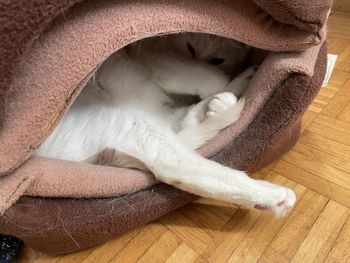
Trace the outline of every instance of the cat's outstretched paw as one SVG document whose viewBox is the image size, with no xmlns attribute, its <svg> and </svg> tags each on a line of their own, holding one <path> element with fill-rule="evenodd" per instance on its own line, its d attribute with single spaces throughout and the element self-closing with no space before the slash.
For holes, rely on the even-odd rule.
<svg viewBox="0 0 350 263">
<path fill-rule="evenodd" d="M 287 188 L 280 186 L 274 185 L 267 182 L 261 182 L 269 190 L 261 197 L 261 201 L 254 205 L 254 208 L 261 210 L 269 210 L 277 216 L 282 216 L 286 214 L 294 205 L 296 201 L 296 197 L 295 193 L 291 190 Z"/>
<path fill-rule="evenodd" d="M 209 118 L 214 116 L 219 113 L 224 111 L 231 107 L 237 103 L 237 99 L 236 97 L 233 93 L 229 92 L 223 92 L 216 95 L 209 101 L 206 113 L 205 113 L 207 118 Z"/>
</svg>

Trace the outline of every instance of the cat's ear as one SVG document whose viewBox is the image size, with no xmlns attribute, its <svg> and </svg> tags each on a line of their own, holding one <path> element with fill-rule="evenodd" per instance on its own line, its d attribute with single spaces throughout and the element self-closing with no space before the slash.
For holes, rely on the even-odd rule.
<svg viewBox="0 0 350 263">
<path fill-rule="evenodd" d="M 189 52 L 192 56 L 193 57 L 197 56 L 196 55 L 196 52 L 192 45 L 188 42 L 187 43 L 187 48 Z"/>
</svg>

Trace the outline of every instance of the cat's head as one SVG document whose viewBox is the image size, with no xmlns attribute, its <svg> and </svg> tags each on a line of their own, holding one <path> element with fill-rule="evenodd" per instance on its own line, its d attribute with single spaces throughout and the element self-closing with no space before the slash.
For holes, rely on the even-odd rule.
<svg viewBox="0 0 350 263">
<path fill-rule="evenodd" d="M 180 33 L 166 36 L 166 42 L 171 41 L 174 47 L 179 54 L 191 59 L 207 64 L 213 67 L 216 67 L 222 70 L 228 75 L 232 75 L 241 70 L 250 48 L 242 43 L 234 40 L 209 34 L 199 33 Z"/>
</svg>

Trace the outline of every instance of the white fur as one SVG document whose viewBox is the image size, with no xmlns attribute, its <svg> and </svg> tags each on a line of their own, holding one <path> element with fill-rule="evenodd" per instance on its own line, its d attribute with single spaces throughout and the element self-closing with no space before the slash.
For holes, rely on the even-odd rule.
<svg viewBox="0 0 350 263">
<path fill-rule="evenodd" d="M 75 161 L 85 161 L 108 160 L 100 157 L 109 149 L 115 150 L 107 164 L 151 170 L 159 180 L 184 190 L 202 196 L 232 202 L 245 206 L 271 210 L 280 215 L 293 206 L 295 199 L 294 193 L 286 188 L 250 178 L 243 172 L 228 168 L 200 156 L 194 150 L 215 136 L 221 130 L 237 120 L 244 105 L 244 100 L 237 101 L 236 96 L 242 93 L 254 71 L 250 68 L 231 81 L 234 72 L 238 71 L 246 55 L 248 48 L 237 42 L 203 34 L 179 34 L 170 36 L 144 40 L 123 49 L 114 54 L 101 66 L 55 130 L 38 150 L 38 155 Z M 199 95 L 201 101 L 197 104 L 181 107 L 175 104 L 171 94 Z M 209 65 L 208 63 L 213 57 L 226 59 L 221 65 Z M 189 43 L 195 51 L 195 56 L 188 48 Z"/>
</svg>

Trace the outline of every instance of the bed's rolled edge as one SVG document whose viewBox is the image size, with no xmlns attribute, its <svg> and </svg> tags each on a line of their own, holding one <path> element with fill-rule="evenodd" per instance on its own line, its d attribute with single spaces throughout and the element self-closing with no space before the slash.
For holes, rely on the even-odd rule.
<svg viewBox="0 0 350 263">
<path fill-rule="evenodd" d="M 253 172 L 269 164 L 284 154 L 294 146 L 298 140 L 300 135 L 301 120 L 303 115 L 317 94 L 322 84 L 326 70 L 327 62 L 327 44 L 325 41 L 320 50 L 316 63 L 313 77 L 311 78 L 305 75 L 295 73 L 289 76 L 281 87 L 278 88 L 262 110 L 244 131 L 233 141 L 214 156 L 214 160 L 223 164 L 237 168 L 246 171 Z"/>
<path fill-rule="evenodd" d="M 190 202 L 197 197 L 161 183 L 145 190 L 118 198 L 94 199 L 53 199 L 30 197 L 21 197 L 18 202 L 8 209 L 0 219 L 0 233 L 13 235 L 21 239 L 31 247 L 40 252 L 51 254 L 61 254 L 75 252 L 99 244 L 158 218 Z M 272 128 L 267 138 L 263 138 L 267 141 L 263 145 L 255 143 L 252 139 L 255 134 L 247 131 L 236 138 L 231 144 L 212 158 L 224 164 L 253 172 L 284 154 L 296 141 L 299 135 L 301 117 L 319 89 L 325 72 L 327 48 L 325 43 L 320 51 L 316 66 L 315 74 L 312 78 L 299 74 L 292 74 L 265 106 L 266 108 L 272 110 L 281 97 L 289 95 L 290 100 L 286 101 L 286 114 L 293 113 L 293 118 L 289 123 L 281 119 L 276 119 L 271 125 L 280 129 L 276 134 Z M 266 117 L 262 115 L 252 122 L 253 127 L 259 127 Z M 305 96 L 301 96 L 296 93 L 287 93 L 293 91 L 297 83 Z M 295 134 L 287 140 L 278 141 L 290 133 Z M 293 102 L 296 98 L 301 103 L 296 110 Z M 277 152 L 272 149 L 276 143 L 280 143 Z M 241 150 L 245 151 L 243 156 Z"/>
<path fill-rule="evenodd" d="M 33 40 L 42 34 L 42 33 L 58 15 L 63 14 L 71 7 L 82 0 L 62 0 L 58 1 L 54 0 L 47 0 L 45 1 L 28 1 L 24 4 L 20 1 L 0 1 L 0 15 L 2 23 L 2 26 L 0 30 L 0 58 L 0 72 L 1 76 L 0 85 L 0 129 L 1 129 L 6 107 L 6 93 L 15 75 L 16 70 L 22 59 L 22 57 L 31 47 L 34 42 Z"/>
<path fill-rule="evenodd" d="M 94 246 L 104 242 L 156 219 L 196 199 L 194 195 L 189 194 L 168 185 L 161 183 L 144 190 L 128 195 L 117 198 L 95 199 L 57 199 L 26 197 L 22 197 L 17 203 L 7 210 L 4 216 L 0 218 L 0 233 L 7 234 L 18 237 L 35 250 L 39 252 L 54 255 L 70 253 Z"/>
<path fill-rule="evenodd" d="M 326 22 L 331 8 L 333 4 L 333 0 L 321 0 L 317 1 L 301 0 L 287 1 L 289 0 L 277 0 L 273 1 L 267 0 L 253 0 L 256 4 L 266 12 L 270 14 L 273 18 L 281 23 L 288 24 L 292 25 L 304 30 L 314 33 L 318 33 L 324 26 Z"/>
</svg>

